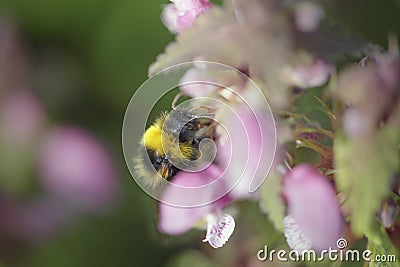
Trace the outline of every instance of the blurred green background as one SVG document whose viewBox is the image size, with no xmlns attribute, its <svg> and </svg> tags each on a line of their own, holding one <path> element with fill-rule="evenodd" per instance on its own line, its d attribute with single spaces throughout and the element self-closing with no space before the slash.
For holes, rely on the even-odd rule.
<svg viewBox="0 0 400 267">
<path fill-rule="evenodd" d="M 174 37 L 164 27 L 159 18 L 162 7 L 168 0 L 117 0 L 113 1 L 99 0 L 0 0 L 0 22 L 8 21 L 15 30 L 22 53 L 28 64 L 28 74 L 24 83 L 43 105 L 53 124 L 72 124 L 93 134 L 106 148 L 113 160 L 116 171 L 115 178 L 119 186 L 117 196 L 112 208 L 101 214 L 82 213 L 80 218 L 56 233 L 39 241 L 28 242 L 15 238 L 0 241 L 0 266 L 69 266 L 164 266 L 184 248 L 199 248 L 203 232 L 191 232 L 181 237 L 167 238 L 157 233 L 155 224 L 157 211 L 157 204 L 140 190 L 131 177 L 125 165 L 121 147 L 121 128 L 125 109 L 136 88 L 147 79 L 147 67 Z M 400 37 L 400 4 L 398 0 L 376 1 L 348 1 L 324 1 L 331 20 L 345 25 L 385 48 L 389 31 Z M 195 266 L 206 266 L 199 260 L 201 256 L 192 251 L 190 265 Z M 268 233 L 269 223 L 257 219 L 258 227 Z M 235 255 L 235 251 L 223 248 L 219 255 Z M 189 265 L 184 257 L 174 261 L 181 266 Z M 253 207 L 246 211 L 256 217 L 257 209 Z M 255 249 L 261 247 L 264 243 L 258 242 Z M 8 69 L 7 64 L 0 69 Z M 17 196 L 27 201 L 27 197 Z M 34 171 L 31 175 L 35 180 Z"/>
<path fill-rule="evenodd" d="M 27 84 L 44 105 L 52 121 L 75 125 L 93 133 L 101 140 L 113 157 L 116 167 L 119 186 L 119 195 L 114 208 L 105 214 L 91 216 L 84 213 L 81 220 L 41 242 L 27 245 L 22 242 L 2 244 L 0 262 L 9 263 L 18 266 L 96 266 L 162 266 L 178 247 L 176 246 L 163 246 L 164 241 L 156 234 L 154 221 L 156 213 L 156 206 L 147 195 L 142 192 L 132 179 L 125 165 L 121 148 L 121 128 L 125 109 L 134 91 L 147 77 L 147 67 L 173 38 L 161 23 L 159 17 L 162 5 L 166 1 L 143 1 L 121 0 L 114 1 L 94 0 L 65 0 L 12 1 L 0 1 L 0 15 L 14 24 L 19 35 L 19 40 L 28 62 L 30 72 Z"/>
</svg>

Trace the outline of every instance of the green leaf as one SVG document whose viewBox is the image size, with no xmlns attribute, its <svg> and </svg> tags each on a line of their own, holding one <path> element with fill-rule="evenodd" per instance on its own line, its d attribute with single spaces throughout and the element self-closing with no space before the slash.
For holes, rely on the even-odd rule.
<svg viewBox="0 0 400 267">
<path fill-rule="evenodd" d="M 262 187 L 261 190 L 260 208 L 263 212 L 267 213 L 269 218 L 273 224 L 276 229 L 283 232 L 283 220 L 285 216 L 285 205 L 281 194 L 282 188 L 282 176 L 278 174 L 276 169 L 274 167 L 269 174 Z"/>
<path fill-rule="evenodd" d="M 369 264 L 370 267 L 397 267 L 400 260 L 398 256 L 400 252 L 396 248 L 392 243 L 384 228 L 380 226 L 376 221 L 370 229 L 366 234 L 366 236 L 368 239 L 368 249 L 372 252 L 371 259 L 372 260 Z M 377 255 L 382 261 L 384 256 L 387 260 L 384 262 L 373 261 L 375 260 Z"/>
<path fill-rule="evenodd" d="M 359 237 L 367 231 L 371 225 L 374 215 L 378 210 L 383 199 L 389 195 L 390 191 L 390 179 L 393 174 L 399 167 L 398 145 L 399 133 L 393 128 L 385 127 L 367 137 L 356 139 L 348 139 L 342 134 L 338 132 L 334 145 L 335 165 L 337 172 L 335 177 L 339 190 L 343 192 L 347 198 L 346 203 L 352 210 L 350 217 L 352 228 L 355 235 Z"/>
</svg>

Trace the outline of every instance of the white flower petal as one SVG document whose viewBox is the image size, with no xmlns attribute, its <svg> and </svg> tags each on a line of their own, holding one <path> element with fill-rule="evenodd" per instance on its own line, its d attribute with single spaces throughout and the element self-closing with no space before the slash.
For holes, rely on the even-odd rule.
<svg viewBox="0 0 400 267">
<path fill-rule="evenodd" d="M 284 218 L 283 224 L 284 222 L 284 233 L 288 244 L 290 248 L 297 251 L 298 253 L 302 253 L 303 251 L 311 249 L 312 245 L 312 243 L 310 239 L 304 234 L 296 223 L 292 216 L 289 215 Z"/>
<path fill-rule="evenodd" d="M 206 219 L 208 223 L 207 233 L 206 238 L 202 242 L 208 242 L 214 248 L 219 248 L 223 246 L 228 240 L 232 234 L 234 230 L 235 226 L 235 222 L 232 216 L 228 214 L 224 214 L 217 217 L 217 216 L 213 215 L 209 215 Z"/>
</svg>

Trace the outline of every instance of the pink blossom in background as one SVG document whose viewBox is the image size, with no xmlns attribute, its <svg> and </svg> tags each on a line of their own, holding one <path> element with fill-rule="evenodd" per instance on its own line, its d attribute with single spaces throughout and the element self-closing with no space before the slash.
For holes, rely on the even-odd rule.
<svg viewBox="0 0 400 267">
<path fill-rule="evenodd" d="M 12 20 L 6 17 L 3 12 L 0 16 L 0 96 L 3 91 L 12 90 L 20 87 L 26 84 L 28 69 L 27 62 L 25 58 L 25 54 L 22 47 L 20 43 L 18 31 L 14 24 Z"/>
<path fill-rule="evenodd" d="M 116 175 L 113 169 L 113 164 L 109 155 L 103 146 L 93 137 L 88 133 L 77 128 L 69 127 L 61 127 L 53 129 L 44 139 L 39 156 L 39 178 L 45 189 L 55 196 L 63 199 L 69 203 L 81 208 L 86 208 L 94 210 L 102 210 L 111 202 L 116 192 L 117 186 Z"/>
<path fill-rule="evenodd" d="M 173 33 L 178 33 L 191 26 L 196 18 L 201 14 L 208 10 L 212 5 L 208 0 L 171 0 L 172 4 L 169 4 L 165 6 L 161 15 L 161 19 L 164 25 Z"/>
<path fill-rule="evenodd" d="M 0 201 L 0 223 L 0 229 L 1 235 L 7 234 L 11 237 L 15 237 L 22 240 L 30 242 L 42 241 L 63 228 L 70 222 L 73 217 L 73 215 L 70 210 L 55 199 L 44 197 L 37 198 L 28 202 L 20 203 L 14 200 L 1 198 Z"/>
<path fill-rule="evenodd" d="M 307 244 L 308 240 L 311 241 L 312 247 L 318 251 L 332 247 L 334 248 L 338 239 L 342 237 L 344 222 L 340 210 L 333 185 L 312 166 L 303 162 L 292 169 L 284 178 L 283 190 L 283 194 L 287 201 L 289 221 L 285 223 L 288 225 L 298 225 L 298 229 L 295 227 L 288 227 L 285 229 L 289 245 L 296 243 L 293 233 L 300 237 L 299 232 L 305 241 L 299 243 Z M 296 231 L 290 231 L 296 228 Z"/>
<path fill-rule="evenodd" d="M 46 122 L 47 117 L 41 104 L 30 92 L 23 90 L 11 92 L 1 101 L 0 110 L 0 135 L 16 144 L 25 144 L 30 142 L 39 134 Z"/>
<path fill-rule="evenodd" d="M 398 55 L 384 54 L 374 57 L 374 61 L 372 61 L 362 67 L 353 67 L 343 72 L 338 82 L 338 97 L 350 107 L 346 111 L 343 118 L 343 127 L 347 135 L 354 138 L 358 138 L 367 136 L 374 132 L 375 130 L 382 121 L 394 122 L 395 125 L 399 125 L 395 115 L 392 119 L 389 115 L 398 105 L 398 94 L 400 82 L 400 78 L 398 74 L 400 71 L 400 58 Z"/>
</svg>

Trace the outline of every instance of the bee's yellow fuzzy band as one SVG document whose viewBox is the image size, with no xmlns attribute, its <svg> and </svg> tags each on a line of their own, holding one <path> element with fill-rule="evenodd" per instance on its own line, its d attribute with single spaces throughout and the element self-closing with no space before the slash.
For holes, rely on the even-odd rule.
<svg viewBox="0 0 400 267">
<path fill-rule="evenodd" d="M 154 125 L 149 128 L 148 128 L 143 137 L 143 145 L 148 149 L 150 149 L 158 152 L 159 155 L 165 155 L 165 153 L 163 149 L 162 138 L 162 131 L 161 127 L 158 127 L 158 125 Z"/>
</svg>

